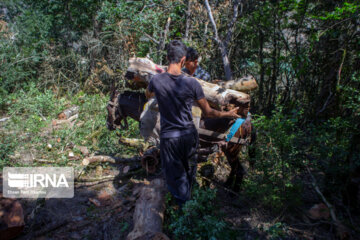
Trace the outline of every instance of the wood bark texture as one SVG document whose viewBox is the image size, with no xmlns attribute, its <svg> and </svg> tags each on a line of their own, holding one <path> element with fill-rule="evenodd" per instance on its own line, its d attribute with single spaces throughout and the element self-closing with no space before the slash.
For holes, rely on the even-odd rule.
<svg viewBox="0 0 360 240">
<path fill-rule="evenodd" d="M 206 82 L 200 79 L 194 78 L 199 82 L 203 89 L 205 96 L 209 103 L 212 107 L 218 110 L 231 109 L 231 106 L 239 107 L 238 115 L 246 116 L 250 106 L 250 96 L 245 93 L 230 89 L 226 89 L 216 84 Z M 138 86 L 142 86 L 145 88 L 153 75 L 164 72 L 167 68 L 163 66 L 157 65 L 149 59 L 145 58 L 131 58 L 129 61 L 129 66 L 125 77 L 131 80 Z"/>
<path fill-rule="evenodd" d="M 250 76 L 248 76 L 236 80 L 224 81 L 218 82 L 219 85 L 224 88 L 228 89 L 232 89 L 237 91 L 246 92 L 246 93 L 256 89 L 258 88 L 258 85 L 254 77 Z"/>
<path fill-rule="evenodd" d="M 163 179 L 154 179 L 148 185 L 144 185 L 140 190 L 139 198 L 136 203 L 134 214 L 133 216 L 134 226 L 133 230 L 129 233 L 126 239 L 128 240 L 143 239 L 169 239 L 162 232 L 162 228 L 164 216 L 165 206 L 165 183 Z"/>
<path fill-rule="evenodd" d="M 214 30 L 215 38 L 215 39 L 219 46 L 219 48 L 221 52 L 223 63 L 224 65 L 225 79 L 228 80 L 232 79 L 232 73 L 228 56 L 227 45 L 227 44 L 222 41 L 219 36 L 215 21 L 213 17 L 213 16 L 210 5 L 208 1 L 209 0 L 205 0 L 204 2 L 209 16 L 210 21 Z M 230 37 L 231 39 L 231 35 L 230 33 Z M 228 30 L 231 31 L 231 29 Z"/>
<path fill-rule="evenodd" d="M 96 156 L 95 156 L 84 158 L 82 162 L 82 165 L 87 166 L 93 163 L 104 163 L 106 162 L 116 164 L 122 163 L 126 163 L 140 161 L 140 158 L 136 157 L 130 158 L 118 158 L 110 156 L 100 155 Z"/>
<path fill-rule="evenodd" d="M 74 106 L 68 109 L 66 109 L 58 115 L 58 119 L 63 120 L 69 119 L 72 116 L 78 113 L 79 111 L 79 106 Z"/>
</svg>

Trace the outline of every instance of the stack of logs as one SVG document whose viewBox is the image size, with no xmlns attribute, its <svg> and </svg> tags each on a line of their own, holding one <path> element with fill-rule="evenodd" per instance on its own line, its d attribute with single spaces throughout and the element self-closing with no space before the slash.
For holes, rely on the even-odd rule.
<svg viewBox="0 0 360 240">
<path fill-rule="evenodd" d="M 254 78 L 250 76 L 239 79 L 230 81 L 216 81 L 217 84 L 207 82 L 200 79 L 196 79 L 201 85 L 207 100 L 212 107 L 218 110 L 229 110 L 235 107 L 239 107 L 238 114 L 244 117 L 247 115 L 250 107 L 250 97 L 247 93 L 252 90 L 256 89 L 258 86 Z M 129 65 L 125 77 L 129 80 L 129 87 L 135 89 L 146 88 L 153 75 L 167 71 L 166 67 L 158 65 L 146 58 L 131 58 L 129 61 Z"/>
</svg>

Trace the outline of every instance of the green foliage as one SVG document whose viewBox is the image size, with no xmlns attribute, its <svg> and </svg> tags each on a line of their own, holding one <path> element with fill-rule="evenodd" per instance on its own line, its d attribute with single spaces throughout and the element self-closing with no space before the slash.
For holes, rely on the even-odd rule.
<svg viewBox="0 0 360 240">
<path fill-rule="evenodd" d="M 172 233 L 175 239 L 196 239 L 200 240 L 233 239 L 235 233 L 230 230 L 228 224 L 222 220 L 217 209 L 215 201 L 216 197 L 216 190 L 200 188 L 196 186 L 193 190 L 192 199 L 187 202 L 186 203 L 181 210 L 174 208 L 174 206 L 168 206 L 166 210 L 166 215 L 168 219 L 165 220 L 167 229 Z M 167 196 L 167 205 L 169 205 L 171 198 L 169 193 Z"/>
<path fill-rule="evenodd" d="M 343 105 L 344 110 L 347 111 L 351 111 L 351 112 L 355 117 L 359 117 L 360 115 L 360 92 L 359 88 L 360 84 L 360 78 L 359 74 L 356 72 L 351 76 L 351 80 L 349 83 L 351 84 L 344 84 L 339 86 L 339 91 L 343 92 L 342 93 Z"/>
<path fill-rule="evenodd" d="M 279 222 L 276 223 L 268 228 L 266 231 L 271 239 L 284 239 L 282 238 L 286 237 L 286 227 L 283 223 Z"/>
<path fill-rule="evenodd" d="M 336 7 L 334 11 L 326 13 L 326 15 L 324 16 L 318 17 L 322 20 L 340 20 L 345 18 L 348 17 L 354 16 L 354 13 L 358 12 L 359 9 L 360 11 L 360 5 L 357 3 L 344 2 L 342 7 Z"/>
<path fill-rule="evenodd" d="M 256 173 L 245 180 L 245 188 L 246 194 L 253 197 L 261 202 L 266 206 L 270 207 L 276 211 L 282 210 L 284 205 L 293 206 L 299 204 L 300 193 L 299 185 L 294 181 L 294 177 L 300 172 L 303 162 L 299 156 L 301 151 L 300 146 L 304 136 L 302 132 L 298 130 L 297 124 L 301 115 L 301 111 L 294 111 L 292 116 L 284 115 L 283 110 L 280 106 L 273 113 L 271 118 L 263 116 L 255 117 L 254 125 L 258 132 L 256 147 L 256 157 L 254 161 Z"/>
<path fill-rule="evenodd" d="M 241 13 L 235 23 L 233 36 L 228 44 L 229 58 L 235 79 L 250 73 L 255 76 L 260 88 L 252 94 L 252 112 L 258 113 L 254 120 L 258 133 L 254 168 L 244 180 L 244 194 L 261 205 L 277 211 L 300 204 L 301 186 L 299 178 L 308 164 L 314 172 L 321 172 L 326 185 L 320 186 L 330 200 L 338 199 L 353 170 L 360 165 L 360 155 L 358 142 L 360 115 L 360 82 L 358 64 L 360 56 L 358 30 L 359 2 L 344 0 L 339 1 L 285 0 L 281 1 L 260 1 L 241 5 Z M 12 118 L 1 126 L 0 167 L 20 164 L 9 157 L 15 153 L 30 150 L 42 158 L 54 160 L 61 165 L 69 161 L 66 152 L 74 145 L 85 145 L 92 151 L 108 154 L 131 153 L 135 150 L 118 145 L 116 132 L 109 132 L 105 126 L 105 106 L 108 99 L 104 96 L 113 80 L 124 85 L 123 77 L 129 56 L 148 56 L 158 63 L 165 63 L 165 52 L 159 44 L 169 17 L 171 22 L 166 41 L 184 37 L 187 5 L 185 1 L 149 0 L 142 1 L 56 0 L 21 0 L 0 2 L 0 9 L 7 8 L 9 13 L 1 18 L 7 22 L 8 31 L 0 33 L 0 105 L 2 113 Z M 176 238 L 200 239 L 226 239 L 226 224 L 222 221 L 211 203 L 215 198 L 214 193 L 200 189 L 195 191 L 195 198 L 187 204 L 183 212 L 169 212 L 170 219 L 168 228 Z M 190 29 L 186 44 L 197 48 L 203 60 L 200 64 L 211 72 L 213 79 L 221 79 L 223 75 L 222 59 L 205 9 L 202 1 L 192 1 Z M 232 1 L 210 1 L 220 38 L 225 39 L 233 16 Z M 74 104 L 80 106 L 78 126 L 74 128 L 67 127 L 44 134 L 57 113 Z M 274 238 L 283 238 L 286 227 L 281 223 L 277 223 L 265 231 Z M 119 133 L 125 136 L 135 137 L 139 135 L 137 122 L 131 119 L 129 129 Z M 99 70 L 106 65 L 115 73 L 111 78 Z M 47 149 L 47 143 L 53 146 L 51 150 Z"/>
<path fill-rule="evenodd" d="M 0 132 L 0 169 L 3 169 L 4 167 L 9 165 L 10 160 L 9 156 L 13 154 L 17 144 L 15 135 L 5 134 L 2 132 Z"/>
<path fill-rule="evenodd" d="M 168 39 L 176 37 L 180 37 L 182 27 L 178 23 L 182 22 L 185 9 L 185 5 L 183 3 L 175 1 L 122 1 L 115 3 L 116 2 L 104 1 L 101 7 L 97 14 L 97 19 L 101 24 L 104 31 L 110 32 L 118 32 L 122 37 L 130 40 L 129 44 L 132 51 L 136 52 L 136 56 L 145 57 L 148 53 L 155 62 L 161 62 L 165 56 L 165 52 L 159 52 L 159 44 L 168 18 L 171 17 L 171 27 Z"/>
<path fill-rule="evenodd" d="M 14 22 L 20 23 L 11 25 L 10 32 L 5 35 L 0 35 L 0 61 L 2 64 L 0 65 L 1 93 L 5 95 L 9 92 L 17 90 L 21 88 L 31 81 L 37 82 L 36 75 L 37 69 L 45 55 L 48 54 L 45 47 L 49 39 L 49 32 L 51 28 L 50 18 L 42 13 L 42 12 L 30 9 L 19 9 L 20 13 L 14 18 Z"/>
</svg>

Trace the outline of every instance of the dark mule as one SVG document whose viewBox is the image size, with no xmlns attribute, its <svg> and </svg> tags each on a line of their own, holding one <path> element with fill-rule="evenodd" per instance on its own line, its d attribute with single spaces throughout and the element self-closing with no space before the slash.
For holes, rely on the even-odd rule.
<svg viewBox="0 0 360 240">
<path fill-rule="evenodd" d="M 140 120 L 140 116 L 143 109 L 144 105 L 147 101 L 144 93 L 139 92 L 127 91 L 121 93 L 117 90 L 113 90 L 110 95 L 110 100 L 108 103 L 107 108 L 108 114 L 106 123 L 109 130 L 114 130 L 117 128 L 123 129 L 127 129 L 128 125 L 127 118 L 128 116 L 138 121 Z"/>
<path fill-rule="evenodd" d="M 143 107 L 146 102 L 145 94 L 138 92 L 133 92 L 127 91 L 121 94 L 114 90 L 111 94 L 109 103 L 107 107 L 108 112 L 107 123 L 108 129 L 113 130 L 119 128 L 123 129 L 128 127 L 126 117 L 128 116 L 138 121 L 139 121 Z M 210 149 L 216 144 L 221 147 L 221 149 L 224 153 L 231 167 L 231 171 L 226 184 L 235 190 L 238 191 L 245 173 L 245 171 L 240 162 L 239 154 L 242 148 L 242 145 L 233 143 L 226 143 L 223 141 L 219 141 L 211 137 L 199 134 L 200 146 L 203 149 Z M 230 128 L 234 120 L 226 119 L 203 119 L 201 122 L 201 127 L 215 132 L 224 133 Z M 248 118 L 241 126 L 234 136 L 241 139 L 247 139 L 249 144 L 255 143 L 255 132 L 251 123 L 250 118 Z M 206 155 L 212 154 L 211 150 L 206 153 Z M 253 153 L 249 152 L 250 157 L 253 157 Z"/>
<path fill-rule="evenodd" d="M 227 186 L 231 187 L 235 191 L 240 191 L 240 186 L 246 171 L 241 163 L 239 154 L 242 149 L 243 145 L 237 144 L 231 142 L 227 143 L 223 141 L 218 142 L 210 137 L 205 135 L 199 134 L 200 144 L 201 148 L 210 147 L 214 144 L 218 144 L 221 148 L 225 155 L 231 167 L 230 174 L 225 184 Z M 200 127 L 216 132 L 223 133 L 227 131 L 235 121 L 230 119 L 224 118 L 220 119 L 202 119 Z M 241 126 L 234 136 L 240 139 L 246 139 L 249 146 L 256 141 L 256 134 L 249 116 Z M 255 154 L 253 149 L 249 149 L 249 157 L 253 158 Z"/>
</svg>

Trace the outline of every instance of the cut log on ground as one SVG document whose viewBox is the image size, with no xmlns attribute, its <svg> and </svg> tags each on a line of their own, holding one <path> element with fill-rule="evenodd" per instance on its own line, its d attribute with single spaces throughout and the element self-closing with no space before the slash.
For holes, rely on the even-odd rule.
<svg viewBox="0 0 360 240">
<path fill-rule="evenodd" d="M 134 147 L 140 149 L 145 149 L 149 146 L 148 145 L 144 140 L 145 139 L 130 138 L 120 137 L 119 142 L 121 144 L 123 144 L 130 147 Z"/>
<path fill-rule="evenodd" d="M 79 110 L 79 107 L 77 106 L 72 106 L 71 108 L 67 109 L 66 109 L 62 112 L 59 114 L 58 115 L 58 119 L 63 120 L 64 120 L 68 119 L 76 114 L 78 114 Z"/>
<path fill-rule="evenodd" d="M 146 185 L 141 188 L 139 197 L 136 203 L 134 214 L 133 216 L 134 226 L 133 230 L 129 233 L 126 239 L 128 240 L 143 239 L 143 240 L 147 239 L 151 240 L 156 239 L 170 239 L 166 235 L 162 233 L 162 228 L 164 216 L 165 206 L 165 185 L 164 180 L 160 179 L 153 179 L 149 185 Z"/>
<path fill-rule="evenodd" d="M 107 156 L 103 155 L 88 157 L 83 159 L 82 164 L 83 166 L 87 166 L 91 164 L 100 163 L 108 163 L 119 164 L 137 162 L 141 162 L 142 168 L 146 170 L 149 173 L 154 173 L 156 170 L 159 163 L 159 152 L 158 148 L 154 147 L 147 150 L 143 153 L 141 157 L 135 156 L 137 157 L 127 158 L 119 158 L 111 156 Z"/>
<path fill-rule="evenodd" d="M 65 126 L 73 127 L 75 123 L 75 121 L 78 117 L 78 114 L 76 114 L 67 119 L 63 120 L 53 119 L 51 124 L 54 130 L 55 129 L 59 129 Z"/>
<path fill-rule="evenodd" d="M 204 91 L 205 96 L 211 106 L 216 109 L 220 110 L 229 109 L 233 105 L 240 108 L 238 113 L 241 115 L 246 116 L 250 106 L 250 97 L 248 94 L 237 91 L 230 89 L 226 89 L 216 84 L 209 83 L 200 79 L 195 78 L 201 85 Z M 129 61 L 129 66 L 125 77 L 130 80 L 138 87 L 146 87 L 152 76 L 156 74 L 164 72 L 166 68 L 162 66 L 157 65 L 150 60 L 146 58 L 131 58 Z"/>
<path fill-rule="evenodd" d="M 222 87 L 228 89 L 232 89 L 238 91 L 245 92 L 249 92 L 258 88 L 258 85 L 254 77 L 250 76 L 248 76 L 240 79 L 227 81 L 221 81 L 216 84 L 218 84 Z"/>
<path fill-rule="evenodd" d="M 146 150 L 141 159 L 141 164 L 143 168 L 144 169 L 149 173 L 155 173 L 158 165 L 159 163 L 160 156 L 160 152 L 158 148 L 157 147 L 153 147 L 147 150 Z"/>
</svg>

